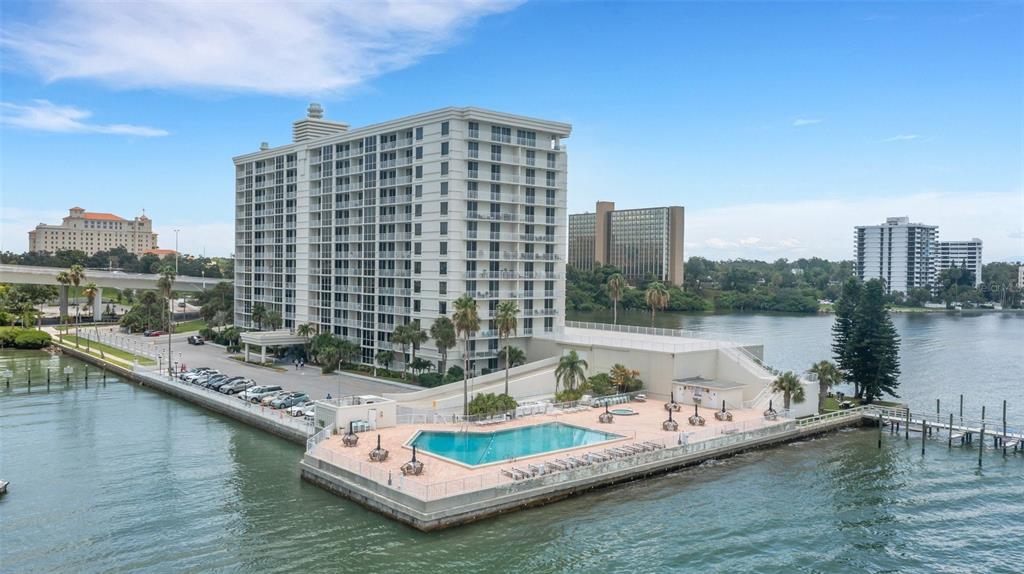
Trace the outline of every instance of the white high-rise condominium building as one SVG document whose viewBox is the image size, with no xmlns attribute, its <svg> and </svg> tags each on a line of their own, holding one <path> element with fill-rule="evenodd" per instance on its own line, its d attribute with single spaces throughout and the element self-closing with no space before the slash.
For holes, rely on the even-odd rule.
<svg viewBox="0 0 1024 574">
<path fill-rule="evenodd" d="M 929 288 L 934 281 L 936 265 L 936 243 L 938 232 L 937 226 L 911 223 L 908 217 L 889 217 L 884 224 L 868 226 L 857 226 L 855 233 L 855 249 L 858 277 L 865 281 L 877 278 L 884 280 L 887 292 L 900 292 L 905 294 L 915 288 Z"/>
<path fill-rule="evenodd" d="M 974 274 L 975 287 L 981 286 L 982 278 L 982 251 L 983 243 L 981 239 L 974 238 L 966 241 L 941 241 L 937 243 L 936 275 L 946 268 L 964 266 Z"/>
<path fill-rule="evenodd" d="M 474 108 L 446 108 L 355 129 L 323 119 L 320 106 L 311 104 L 307 118 L 294 123 L 293 143 L 236 157 L 235 325 L 253 327 L 252 309 L 257 304 L 281 314 L 285 329 L 308 323 L 361 345 L 361 361 L 370 364 L 379 350 L 393 350 L 400 366 L 400 347 L 389 342 L 395 326 L 416 321 L 428 332 L 436 317 L 453 314 L 453 301 L 467 292 L 477 300 L 481 329 L 471 337 L 470 354 L 477 375 L 484 368 L 498 368 L 499 343 L 494 311 L 499 300 L 516 300 L 519 306 L 518 338 L 555 329 L 564 323 L 564 261 L 566 230 L 566 151 L 560 140 L 570 135 L 571 125 Z M 441 358 L 430 340 L 416 354 L 436 362 Z M 462 364 L 462 342 L 448 353 L 449 365 Z"/>
</svg>

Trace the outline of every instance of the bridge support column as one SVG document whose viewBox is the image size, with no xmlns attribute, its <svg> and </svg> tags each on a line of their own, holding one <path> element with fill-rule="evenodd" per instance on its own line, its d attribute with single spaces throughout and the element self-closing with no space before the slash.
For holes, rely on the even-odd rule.
<svg viewBox="0 0 1024 574">
<path fill-rule="evenodd" d="M 103 317 L 102 296 L 102 287 L 97 287 L 95 295 L 92 303 L 93 313 L 93 318 L 94 322 L 101 321 Z"/>
<path fill-rule="evenodd" d="M 248 343 L 244 343 L 244 358 L 245 362 L 249 362 L 250 360 L 250 347 Z"/>
<path fill-rule="evenodd" d="M 260 359 L 261 364 L 266 362 L 266 347 L 265 345 L 261 345 L 261 361 Z"/>
</svg>

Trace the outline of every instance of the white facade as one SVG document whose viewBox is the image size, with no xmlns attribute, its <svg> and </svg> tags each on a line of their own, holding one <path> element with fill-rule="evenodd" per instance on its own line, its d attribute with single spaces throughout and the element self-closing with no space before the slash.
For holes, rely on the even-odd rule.
<svg viewBox="0 0 1024 574">
<path fill-rule="evenodd" d="M 864 281 L 877 278 L 884 280 L 886 291 L 907 293 L 914 288 L 929 288 L 933 283 L 936 271 L 936 247 L 938 232 L 937 226 L 911 223 L 907 217 L 890 217 L 884 224 L 869 226 L 857 226 L 855 233 L 855 252 L 858 277 Z"/>
<path fill-rule="evenodd" d="M 477 300 L 482 329 L 471 339 L 471 369 L 498 368 L 498 343 L 493 311 L 499 300 L 516 299 L 520 308 L 518 337 L 554 330 L 563 323 L 566 220 L 566 151 L 560 141 L 571 133 L 571 125 L 473 108 L 446 108 L 352 130 L 345 123 L 323 121 L 320 106 L 311 106 L 309 116 L 295 124 L 293 144 L 236 157 L 235 325 L 253 327 L 252 308 L 258 303 L 281 314 L 286 329 L 308 322 L 362 346 L 361 362 L 372 363 L 378 350 L 394 350 L 400 366 L 400 347 L 389 342 L 396 325 L 417 321 L 427 332 L 436 316 L 453 314 L 453 301 L 467 292 Z M 416 355 L 436 362 L 440 358 L 430 341 Z M 448 353 L 449 365 L 462 363 L 462 343 Z"/>
<path fill-rule="evenodd" d="M 937 243 L 936 274 L 950 267 L 960 267 L 964 266 L 974 274 L 975 286 L 980 286 L 982 281 L 982 251 L 983 243 L 981 239 L 975 238 L 965 241 L 941 241 Z"/>
<path fill-rule="evenodd" d="M 39 224 L 35 229 L 29 232 L 29 251 L 53 253 L 62 250 L 79 250 L 89 255 L 119 247 L 140 256 L 146 252 L 157 248 L 157 234 L 152 232 L 152 221 L 144 215 L 128 220 L 110 213 L 89 212 L 80 207 L 72 207 L 60 225 Z"/>
</svg>

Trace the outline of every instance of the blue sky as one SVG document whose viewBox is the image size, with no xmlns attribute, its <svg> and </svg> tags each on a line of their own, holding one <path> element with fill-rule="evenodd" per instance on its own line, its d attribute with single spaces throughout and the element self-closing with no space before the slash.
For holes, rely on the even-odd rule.
<svg viewBox="0 0 1024 574">
<path fill-rule="evenodd" d="M 715 258 L 851 257 L 852 227 L 899 214 L 939 226 L 942 238 L 984 238 L 987 260 L 1024 256 L 1024 6 L 1020 2 L 924 3 L 483 3 L 468 0 L 443 4 L 249 6 L 151 3 L 130 5 L 2 3 L 0 169 L 3 250 L 26 249 L 26 231 L 40 221 L 56 222 L 73 205 L 130 216 L 144 210 L 155 220 L 164 247 L 173 247 L 173 227 L 181 227 L 183 251 L 225 255 L 232 251 L 232 156 L 254 150 L 260 142 L 288 143 L 292 121 L 301 117 L 308 101 L 321 101 L 330 117 L 356 126 L 449 105 L 471 105 L 571 122 L 569 211 L 591 210 L 596 199 L 613 200 L 622 208 L 677 203 L 687 207 L 687 253 Z"/>
</svg>

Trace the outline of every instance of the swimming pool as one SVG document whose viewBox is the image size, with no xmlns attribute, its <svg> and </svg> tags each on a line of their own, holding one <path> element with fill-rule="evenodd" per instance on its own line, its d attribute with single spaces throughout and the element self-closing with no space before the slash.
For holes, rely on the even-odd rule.
<svg viewBox="0 0 1024 574">
<path fill-rule="evenodd" d="M 492 432 L 420 431 L 408 442 L 407 446 L 415 446 L 421 451 L 468 466 L 483 465 L 562 450 L 618 439 L 621 435 L 588 429 L 558 422 L 553 422 Z"/>
</svg>

